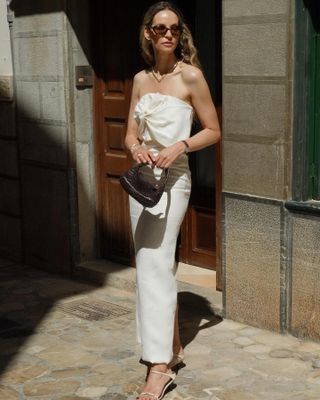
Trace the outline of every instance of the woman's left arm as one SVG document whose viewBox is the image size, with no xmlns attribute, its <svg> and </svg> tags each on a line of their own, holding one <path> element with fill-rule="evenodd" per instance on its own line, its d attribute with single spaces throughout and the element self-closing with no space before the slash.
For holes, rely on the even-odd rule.
<svg viewBox="0 0 320 400">
<path fill-rule="evenodd" d="M 221 134 L 219 122 L 216 110 L 212 100 L 209 88 L 201 70 L 191 66 L 186 73 L 186 80 L 190 89 L 191 101 L 203 129 L 188 139 L 187 140 L 189 147 L 189 151 L 196 151 L 216 143 L 220 140 Z"/>
<path fill-rule="evenodd" d="M 220 139 L 221 135 L 219 122 L 216 110 L 212 100 L 209 88 L 201 70 L 192 66 L 188 66 L 183 73 L 183 78 L 189 90 L 191 101 L 202 127 L 202 130 L 186 140 L 190 152 L 199 150 L 213 144 L 217 143 Z M 179 156 L 185 152 L 185 144 L 181 141 L 180 141 L 162 150 L 156 160 L 155 165 L 162 168 L 168 168 Z"/>
</svg>

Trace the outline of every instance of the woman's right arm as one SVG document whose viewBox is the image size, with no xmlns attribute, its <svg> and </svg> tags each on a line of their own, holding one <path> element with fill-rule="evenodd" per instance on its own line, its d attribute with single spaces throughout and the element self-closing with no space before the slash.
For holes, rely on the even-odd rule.
<svg viewBox="0 0 320 400">
<path fill-rule="evenodd" d="M 130 106 L 128 117 L 127 128 L 125 140 L 125 144 L 126 148 L 130 151 L 132 158 L 138 163 L 142 162 L 152 164 L 155 160 L 155 159 L 152 153 L 148 151 L 147 147 L 141 144 L 138 135 L 138 125 L 134 117 L 134 112 L 136 105 L 139 100 L 139 95 L 141 83 L 141 72 L 136 74 L 133 80 L 133 85 Z"/>
</svg>

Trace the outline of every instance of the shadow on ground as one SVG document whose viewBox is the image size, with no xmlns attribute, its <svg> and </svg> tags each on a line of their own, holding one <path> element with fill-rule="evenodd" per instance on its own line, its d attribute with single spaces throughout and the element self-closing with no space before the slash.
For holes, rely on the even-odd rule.
<svg viewBox="0 0 320 400">
<path fill-rule="evenodd" d="M 6 367 L 14 358 L 19 352 L 24 343 L 32 335 L 42 331 L 41 324 L 60 300 L 65 299 L 76 294 L 85 294 L 90 292 L 94 289 L 94 285 L 86 284 L 81 282 L 71 281 L 61 276 L 18 264 L 13 263 L 9 261 L 2 260 L 0 267 L 0 373 L 4 371 Z"/>
<path fill-rule="evenodd" d="M 181 292 L 178 294 L 179 310 L 179 322 L 181 339 L 183 347 L 185 347 L 194 340 L 200 330 L 203 330 L 218 324 L 222 321 L 221 317 L 216 315 L 212 309 L 209 301 L 205 298 L 197 294 L 189 292 Z M 204 320 L 208 322 L 203 322 Z"/>
</svg>

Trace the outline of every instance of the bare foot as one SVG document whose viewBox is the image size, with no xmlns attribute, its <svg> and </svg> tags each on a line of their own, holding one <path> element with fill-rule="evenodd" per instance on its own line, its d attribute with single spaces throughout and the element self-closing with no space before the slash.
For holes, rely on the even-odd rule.
<svg viewBox="0 0 320 400">
<path fill-rule="evenodd" d="M 168 370 L 167 364 L 157 364 L 152 366 L 148 375 L 146 383 L 143 388 L 141 393 L 145 392 L 151 394 L 141 394 L 135 399 L 140 400 L 153 400 L 159 396 L 162 392 L 164 387 L 170 380 L 170 376 L 163 375 L 156 373 L 152 373 L 152 371 L 167 373 L 173 373 L 169 368 Z"/>
</svg>

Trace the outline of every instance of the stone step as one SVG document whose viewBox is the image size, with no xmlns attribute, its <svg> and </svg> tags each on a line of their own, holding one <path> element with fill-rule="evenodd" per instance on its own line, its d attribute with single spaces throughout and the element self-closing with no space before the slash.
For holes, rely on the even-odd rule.
<svg viewBox="0 0 320 400">
<path fill-rule="evenodd" d="M 101 286 L 109 286 L 124 290 L 131 292 L 135 292 L 135 268 L 125 265 L 111 261 L 103 259 L 96 259 L 98 260 L 89 261 L 79 264 L 76 269 L 74 273 L 74 277 L 80 280 L 88 281 Z"/>
<path fill-rule="evenodd" d="M 135 272 L 135 268 L 104 259 L 102 260 L 95 260 L 82 263 L 78 265 L 74 273 L 74 277 L 79 280 L 89 282 L 87 281 L 103 286 L 108 286 L 123 290 L 130 292 L 135 292 L 136 283 L 135 282 L 136 277 Z M 222 298 L 222 293 L 212 288 L 204 287 L 187 282 L 179 280 L 179 273 L 178 276 L 178 288 L 179 296 L 184 299 L 183 301 L 198 301 L 203 298 L 203 302 L 206 302 L 216 316 L 224 317 L 223 303 Z M 187 295 L 188 293 L 194 296 Z"/>
</svg>

